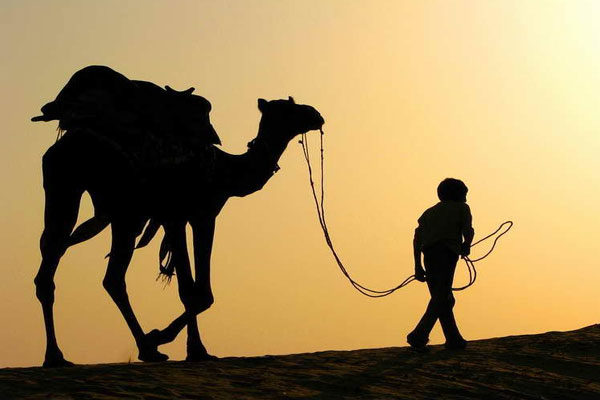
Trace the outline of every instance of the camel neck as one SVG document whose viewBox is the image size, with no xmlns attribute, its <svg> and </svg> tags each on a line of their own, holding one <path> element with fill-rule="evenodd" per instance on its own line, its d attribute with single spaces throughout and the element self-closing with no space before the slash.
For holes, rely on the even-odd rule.
<svg viewBox="0 0 600 400">
<path fill-rule="evenodd" d="M 257 137 L 248 143 L 248 148 L 247 155 L 251 158 L 257 157 L 266 162 L 277 163 L 277 162 L 287 147 L 287 143 L 277 142 L 272 140 L 268 140 L 258 135 Z"/>
<path fill-rule="evenodd" d="M 248 155 L 252 156 L 256 155 L 262 159 L 275 163 L 277 162 L 285 150 L 292 135 L 286 135 L 285 132 L 281 132 L 263 121 L 261 121 L 258 133 L 256 137 L 248 143 Z"/>
<path fill-rule="evenodd" d="M 287 142 L 279 141 L 269 140 L 270 135 L 262 135 L 260 134 L 248 144 L 248 151 L 242 155 L 236 156 L 232 159 L 233 163 L 227 166 L 225 175 L 228 188 L 227 190 L 228 196 L 245 196 L 261 189 L 279 168 L 277 164 L 282 154 L 287 146 Z"/>
</svg>

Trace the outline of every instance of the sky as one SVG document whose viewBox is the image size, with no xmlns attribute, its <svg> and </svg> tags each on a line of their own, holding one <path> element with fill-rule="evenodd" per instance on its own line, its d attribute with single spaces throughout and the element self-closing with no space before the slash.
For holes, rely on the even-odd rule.
<svg viewBox="0 0 600 400">
<path fill-rule="evenodd" d="M 467 185 L 477 239 L 510 218 L 516 224 L 490 257 L 476 265 L 480 274 L 474 286 L 456 295 L 455 314 L 464 337 L 473 339 L 574 329 L 600 322 L 598 239 L 600 188 L 600 95 L 600 3 L 593 1 L 310 1 L 272 0 L 222 1 L 66 1 L 3 0 L 0 4 L 0 81 L 2 118 L 0 228 L 0 367 L 41 365 L 45 341 L 41 308 L 34 294 L 33 280 L 40 262 L 38 244 L 43 225 L 42 154 L 56 141 L 56 123 L 30 123 L 42 105 L 53 99 L 74 72 L 90 64 L 107 65 L 133 79 L 143 79 L 182 90 L 192 86 L 212 103 L 211 119 L 227 151 L 238 155 L 257 132 L 260 114 L 256 106 L 257 98 L 278 99 L 293 95 L 297 102 L 314 106 L 324 117 L 326 210 L 331 236 L 350 273 L 364 285 L 380 289 L 394 286 L 413 272 L 412 237 L 418 216 L 437 201 L 435 187 L 445 177 L 461 178 Z M 326 245 L 316 217 L 300 146 L 293 140 L 279 163 L 281 170 L 256 194 L 230 200 L 218 217 L 212 260 L 213 306 L 198 318 L 203 341 L 210 353 L 224 357 L 404 346 L 406 335 L 420 318 L 428 300 L 426 286 L 416 282 L 384 299 L 369 299 L 354 291 L 339 271 Z M 55 318 L 58 340 L 66 358 L 77 363 L 124 362 L 135 359 L 138 353 L 123 318 L 102 286 L 111 229 L 67 251 L 56 274 Z M 157 241 L 135 253 L 127 277 L 129 297 L 144 330 L 163 328 L 182 311 L 175 282 L 166 287 L 157 281 Z M 185 333 L 160 349 L 176 360 L 185 357 Z M 85 194 L 79 220 L 92 214 L 89 198 Z M 458 264 L 455 284 L 467 281 L 465 264 Z M 431 335 L 432 344 L 444 342 L 438 325 Z M 313 152 L 317 150 L 317 131 L 309 135 Z M 474 248 L 474 257 L 485 249 Z"/>
</svg>

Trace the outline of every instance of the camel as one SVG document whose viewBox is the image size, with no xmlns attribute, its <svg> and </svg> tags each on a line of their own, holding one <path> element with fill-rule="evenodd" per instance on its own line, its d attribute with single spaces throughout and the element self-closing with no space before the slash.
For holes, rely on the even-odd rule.
<svg viewBox="0 0 600 400">
<path fill-rule="evenodd" d="M 277 163 L 290 141 L 300 134 L 320 129 L 325 121 L 314 107 L 297 104 L 291 97 L 286 100 L 258 100 L 258 107 L 262 115 L 257 136 L 249 142 L 247 153 L 232 155 L 211 144 L 194 158 L 182 164 L 156 170 L 151 179 L 142 181 L 135 174 L 127 157 L 122 157 L 92 129 L 71 128 L 44 154 L 42 163 L 45 198 L 44 228 L 40 242 L 42 261 L 35 279 L 36 295 L 42 306 L 46 335 L 45 368 L 73 365 L 63 357 L 57 342 L 53 322 L 54 276 L 60 260 L 70 245 L 88 239 L 110 223 L 112 235 L 112 243 L 103 285 L 121 312 L 135 340 L 141 361 L 165 361 L 169 356 L 158 352 L 158 346 L 171 341 L 187 326 L 187 361 L 200 361 L 212 358 L 201 341 L 196 316 L 209 308 L 214 301 L 210 281 L 210 261 L 216 217 L 230 197 L 243 197 L 261 189 L 278 169 Z M 164 329 L 144 332 L 131 306 L 126 289 L 125 277 L 135 246 L 135 242 L 149 217 L 151 228 L 147 228 L 141 240 L 148 242 L 160 225 L 165 229 L 165 241 L 172 253 L 171 265 L 176 274 L 179 294 L 185 310 Z M 90 194 L 96 218 L 89 221 L 93 232 L 74 238 L 80 200 L 85 190 Z M 194 262 L 195 273 L 193 277 L 187 250 L 185 228 L 189 222 L 193 232 Z"/>
</svg>

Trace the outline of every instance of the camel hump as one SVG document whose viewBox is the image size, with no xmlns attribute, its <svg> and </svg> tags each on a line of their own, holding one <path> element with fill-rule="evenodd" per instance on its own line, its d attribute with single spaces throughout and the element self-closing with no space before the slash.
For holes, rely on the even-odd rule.
<svg viewBox="0 0 600 400">
<path fill-rule="evenodd" d="M 55 100 L 44 105 L 41 109 L 43 115 L 32 118 L 32 121 L 45 121 L 58 120 L 60 129 L 69 129 L 83 124 L 93 116 L 98 119 L 108 116 L 102 114 L 109 106 L 116 108 L 124 108 L 121 102 L 132 94 L 133 90 L 132 82 L 123 75 L 106 66 L 92 65 L 75 72 L 64 87 L 58 94 Z"/>
<path fill-rule="evenodd" d="M 188 157 L 190 149 L 222 143 L 210 122 L 209 115 L 211 108 L 210 102 L 203 97 L 192 94 L 193 88 L 182 91 L 163 88 L 151 82 L 131 79 L 107 66 L 92 65 L 75 72 L 54 100 L 41 108 L 42 115 L 33 117 L 31 121 L 45 121 L 58 120 L 60 129 L 69 131 L 86 130 L 90 129 L 115 142 L 130 155 L 137 159 L 149 160 L 158 158 L 157 163 L 170 164 L 169 158 L 175 160 Z"/>
</svg>

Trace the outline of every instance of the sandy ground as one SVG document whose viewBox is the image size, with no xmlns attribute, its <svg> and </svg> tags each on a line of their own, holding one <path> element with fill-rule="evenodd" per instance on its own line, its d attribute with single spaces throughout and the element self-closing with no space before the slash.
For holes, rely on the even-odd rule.
<svg viewBox="0 0 600 400">
<path fill-rule="evenodd" d="M 138 363 L 124 364 L 86 365 L 60 369 L 26 368 L 0 369 L 0 399 L 202 399 L 303 398 L 326 399 L 348 398 L 465 399 L 600 399 L 600 324 L 574 331 L 470 341 L 468 350 L 458 351 L 445 350 L 442 346 L 432 346 L 429 353 L 417 353 L 405 347 L 346 351 L 333 351 L 305 354 L 243 358 L 228 358 L 202 363 L 172 362 L 149 364 Z"/>
</svg>

